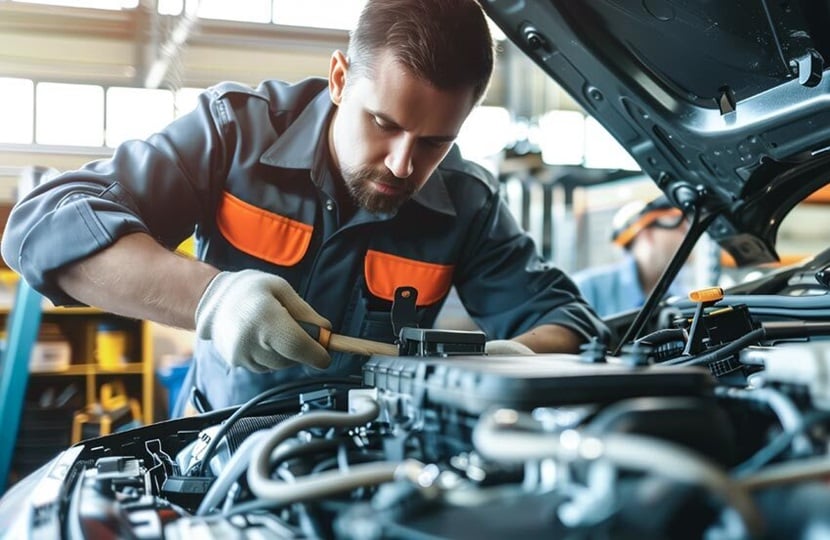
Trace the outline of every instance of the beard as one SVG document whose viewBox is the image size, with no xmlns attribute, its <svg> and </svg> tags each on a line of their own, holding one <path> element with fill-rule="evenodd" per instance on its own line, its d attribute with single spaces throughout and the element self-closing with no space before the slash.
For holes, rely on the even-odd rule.
<svg viewBox="0 0 830 540">
<path fill-rule="evenodd" d="M 388 172 L 378 172 L 372 168 L 344 168 L 341 173 L 348 191 L 353 200 L 360 206 L 372 213 L 377 214 L 388 213 L 396 210 L 414 195 L 416 188 L 415 183 L 407 179 L 398 178 Z M 375 184 L 380 184 L 394 188 L 394 193 L 385 193 L 376 189 Z"/>
</svg>

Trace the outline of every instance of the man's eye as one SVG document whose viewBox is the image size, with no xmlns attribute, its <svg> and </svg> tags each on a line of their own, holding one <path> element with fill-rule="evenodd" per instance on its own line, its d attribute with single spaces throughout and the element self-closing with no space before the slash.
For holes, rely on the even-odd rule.
<svg viewBox="0 0 830 540">
<path fill-rule="evenodd" d="M 424 139 L 426 140 L 422 140 L 423 144 L 431 148 L 437 149 L 441 149 L 445 147 L 450 141 L 443 141 L 428 139 Z"/>
<path fill-rule="evenodd" d="M 382 130 L 387 131 L 392 131 L 396 128 L 394 126 L 387 123 L 382 119 L 378 117 L 373 117 L 373 121 L 376 126 Z"/>
</svg>

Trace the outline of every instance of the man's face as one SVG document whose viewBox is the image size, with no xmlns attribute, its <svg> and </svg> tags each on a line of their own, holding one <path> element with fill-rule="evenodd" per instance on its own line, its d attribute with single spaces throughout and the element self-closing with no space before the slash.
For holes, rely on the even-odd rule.
<svg viewBox="0 0 830 540">
<path fill-rule="evenodd" d="M 472 88 L 447 91 L 439 90 L 413 75 L 389 54 L 379 57 L 371 76 L 361 76 L 348 71 L 348 62 L 339 50 L 333 54 L 329 80 L 330 94 L 337 108 L 329 132 L 329 140 L 333 161 L 340 171 L 349 192 L 359 205 L 374 213 L 385 213 L 398 208 L 421 188 L 450 149 L 464 121 L 474 105 Z"/>
<path fill-rule="evenodd" d="M 651 254 L 654 264 L 665 267 L 677 251 L 685 236 L 688 230 L 688 223 L 684 220 L 680 220 L 676 226 L 672 227 L 666 227 L 652 226 L 642 232 L 648 232 L 651 239 Z"/>
</svg>

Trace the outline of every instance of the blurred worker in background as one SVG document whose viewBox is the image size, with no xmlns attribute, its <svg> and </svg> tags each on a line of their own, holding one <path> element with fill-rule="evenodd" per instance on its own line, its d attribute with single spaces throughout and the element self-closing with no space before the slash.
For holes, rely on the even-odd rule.
<svg viewBox="0 0 830 540">
<path fill-rule="evenodd" d="M 359 374 L 365 357 L 327 351 L 296 323 L 301 320 L 347 335 L 391 343 L 395 340 L 389 313 L 397 286 L 416 286 L 418 327 L 431 328 L 452 284 L 475 322 L 488 334 L 487 353 L 577 352 L 580 343 L 608 332 L 567 276 L 541 259 L 531 238 L 519 228 L 485 170 L 462 158 L 454 142 L 465 119 L 486 93 L 494 63 L 493 42 L 481 7 L 473 0 L 368 0 L 345 52 L 333 51 L 327 79 L 311 78 L 292 84 L 270 80 L 255 89 L 233 83 L 221 83 L 203 93 L 196 109 L 145 140 L 124 142 L 110 158 L 64 174 L 34 190 L 14 208 L 2 245 L 3 256 L 29 283 L 57 304 L 86 303 L 123 315 L 196 330 L 195 361 L 187 382 L 200 390 L 210 408 L 239 404 L 277 383 L 315 377 Z M 195 233 L 198 261 L 173 254 L 174 247 Z"/>
<path fill-rule="evenodd" d="M 615 264 L 585 269 L 574 274 L 573 277 L 584 297 L 602 317 L 641 307 L 679 247 L 688 229 L 688 225 L 681 210 L 673 206 L 665 196 L 661 196 L 650 202 L 634 201 L 623 206 L 615 215 L 612 221 L 612 242 L 624 250 L 623 258 Z M 668 295 L 684 294 L 676 279 L 669 288 Z"/>
</svg>

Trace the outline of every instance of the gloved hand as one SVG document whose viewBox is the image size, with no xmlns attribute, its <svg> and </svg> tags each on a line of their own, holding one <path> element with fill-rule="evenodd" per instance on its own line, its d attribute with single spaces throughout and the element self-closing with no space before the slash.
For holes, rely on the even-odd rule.
<svg viewBox="0 0 830 540">
<path fill-rule="evenodd" d="M 490 355 L 532 355 L 536 353 L 533 350 L 526 346 L 516 341 L 510 340 L 491 340 L 485 342 L 485 354 Z"/>
<path fill-rule="evenodd" d="M 303 300 L 283 278 L 256 270 L 244 270 L 237 272 L 221 272 L 209 283 L 198 304 L 195 316 L 197 334 L 199 338 L 211 340 L 221 356 L 232 366 L 241 366 L 257 372 L 281 369 L 302 363 L 321 369 L 328 367 L 331 359 L 327 351 L 297 324 L 297 320 L 309 322 L 330 330 L 331 323 L 321 316 Z"/>
</svg>

